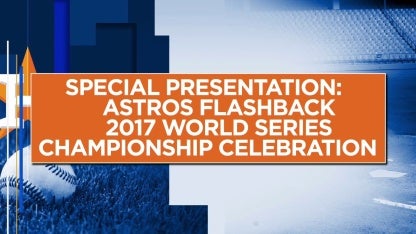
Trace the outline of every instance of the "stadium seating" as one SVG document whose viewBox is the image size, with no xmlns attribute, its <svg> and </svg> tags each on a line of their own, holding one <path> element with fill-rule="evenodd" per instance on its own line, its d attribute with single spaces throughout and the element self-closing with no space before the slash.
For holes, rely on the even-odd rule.
<svg viewBox="0 0 416 234">
<path fill-rule="evenodd" d="M 290 39 L 291 43 L 299 43 L 307 54 L 316 55 L 319 61 L 342 63 L 386 63 L 409 62 L 416 62 L 416 9 L 391 9 L 387 10 L 377 9 L 356 9 L 354 10 L 317 10 L 295 11 L 282 11 L 266 12 L 266 17 L 274 22 L 276 26 L 273 30 L 279 30 L 284 35 Z"/>
<path fill-rule="evenodd" d="M 416 49 L 416 9 L 390 9 L 385 11 L 386 12 L 386 16 L 392 20 L 392 22 L 399 32 L 400 33 L 406 38 L 413 49 Z"/>
</svg>

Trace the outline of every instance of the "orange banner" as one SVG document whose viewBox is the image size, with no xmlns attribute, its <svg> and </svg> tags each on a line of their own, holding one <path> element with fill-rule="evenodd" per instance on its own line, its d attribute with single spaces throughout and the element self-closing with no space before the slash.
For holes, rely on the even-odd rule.
<svg viewBox="0 0 416 234">
<path fill-rule="evenodd" d="M 386 163 L 386 74 L 32 74 L 32 158 L 34 163 L 235 163 L 348 163 Z"/>
</svg>

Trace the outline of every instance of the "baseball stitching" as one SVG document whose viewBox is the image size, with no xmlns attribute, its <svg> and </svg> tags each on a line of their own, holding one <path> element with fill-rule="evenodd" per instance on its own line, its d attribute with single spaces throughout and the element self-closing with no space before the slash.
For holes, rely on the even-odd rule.
<svg viewBox="0 0 416 234">
<path fill-rule="evenodd" d="M 48 164 L 44 166 L 51 172 L 63 180 L 73 185 L 77 185 L 77 178 L 69 173 L 65 170 L 60 167 L 60 166 L 53 164 Z"/>
<path fill-rule="evenodd" d="M 46 199 L 43 194 L 41 190 L 37 186 L 33 185 L 30 181 L 24 180 L 23 185 L 23 190 L 25 194 L 26 194 L 32 199 L 37 202 L 40 202 L 45 203 Z M 5 177 L 0 179 L 0 189 L 4 189 L 7 185 L 7 179 L 9 179 L 8 182 L 10 187 L 19 187 L 19 178 L 18 180 L 15 176 L 11 176 L 9 177 Z"/>
<path fill-rule="evenodd" d="M 46 202 L 47 200 L 43 194 L 40 188 L 33 184 L 29 181 L 24 179 L 23 184 L 23 192 L 29 196 L 32 199 L 37 202 Z M 77 178 L 59 166 L 54 164 L 48 164 L 44 166 L 50 171 L 50 172 L 63 180 L 68 183 L 76 186 L 77 184 Z M 8 176 L 10 177 L 5 177 L 0 179 L 0 190 L 6 187 L 7 185 L 7 178 L 9 178 L 8 182 L 10 187 L 18 187 L 19 185 L 19 179 L 14 176 Z"/>
</svg>

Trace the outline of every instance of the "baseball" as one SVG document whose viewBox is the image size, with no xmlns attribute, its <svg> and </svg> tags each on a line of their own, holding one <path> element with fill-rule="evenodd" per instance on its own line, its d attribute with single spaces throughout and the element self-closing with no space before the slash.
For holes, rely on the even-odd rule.
<svg viewBox="0 0 416 234">
<path fill-rule="evenodd" d="M 53 201 L 59 201 L 72 195 L 76 188 L 76 183 L 77 181 L 75 173 L 70 165 L 57 165 L 53 164 L 39 165 L 33 165 L 31 162 L 31 151 L 30 146 L 23 148 L 23 193 L 19 192 L 19 196 L 24 195 L 23 200 L 40 203 L 49 203 Z M 16 187 L 18 187 L 19 179 L 19 169 L 16 173 L 16 161 L 19 157 L 19 152 L 17 152 L 8 159 L 3 168 L 0 177 L 0 189 L 3 196 L 7 196 L 6 191 L 7 182 L 9 185 L 9 194 L 11 198 L 16 198 Z"/>
</svg>

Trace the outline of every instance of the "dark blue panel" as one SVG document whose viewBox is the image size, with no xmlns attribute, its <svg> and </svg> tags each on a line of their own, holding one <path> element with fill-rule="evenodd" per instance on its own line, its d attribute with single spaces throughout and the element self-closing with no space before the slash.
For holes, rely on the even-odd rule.
<svg viewBox="0 0 416 234">
<path fill-rule="evenodd" d="M 70 33 L 71 36 L 70 41 L 71 45 L 78 46 L 91 46 L 96 45 L 96 23 L 127 23 L 127 6 L 128 8 L 127 0 L 87 0 L 89 1 L 81 0 L 71 0 L 70 3 Z"/>
<path fill-rule="evenodd" d="M 0 119 L 2 119 L 6 117 L 6 106 L 5 101 L 4 103 L 1 99 L 0 101 Z"/>
<path fill-rule="evenodd" d="M 91 71 L 100 66 L 104 69 L 109 70 L 114 69 L 113 72 L 119 71 L 122 66 L 115 63 L 109 66 L 105 63 L 101 63 L 103 53 L 112 58 L 112 52 L 114 52 L 113 56 L 123 60 L 113 48 L 115 46 L 122 50 L 129 48 L 133 50 L 134 59 L 125 65 L 130 69 L 124 71 L 131 72 L 154 73 L 164 73 L 169 72 L 169 37 L 165 36 L 154 36 L 155 12 L 154 0 L 142 1 L 136 1 L 122 2 L 114 0 L 99 1 L 95 0 L 86 2 L 77 0 L 71 2 L 71 71 L 75 72 L 88 71 L 87 64 L 91 67 Z M 113 34 L 107 39 L 101 36 L 103 30 L 101 23 L 119 23 L 134 24 L 137 36 L 132 34 L 130 38 L 120 39 L 127 34 L 118 35 L 114 38 L 118 34 Z M 116 42 L 136 40 L 134 43 L 120 44 Z M 135 68 L 130 68 L 130 62 L 135 62 Z M 115 40 L 111 46 L 107 41 Z M 95 8 L 98 3 L 101 8 Z M 128 59 L 130 53 L 128 53 L 126 59 Z M 96 45 L 96 48 L 91 48 Z"/>
<path fill-rule="evenodd" d="M 27 47 L 27 28 L 29 28 L 29 41 L 32 54 L 36 67 L 39 72 L 53 72 L 53 0 L 34 1 L 30 1 L 29 18 L 27 18 L 26 4 L 27 0 L 16 0 L 12 1 L 2 1 L 0 5 L 0 43 L 2 54 L 6 47 L 6 40 L 10 40 L 10 53 L 19 55 L 19 65 L 22 61 Z"/>
<path fill-rule="evenodd" d="M 54 56 L 53 39 L 54 18 L 53 11 L 53 0 L 45 0 L 41 1 L 30 1 L 29 18 L 29 30 L 30 48 L 37 72 L 53 72 L 54 61 L 53 56 Z M 25 27 L 19 30 L 25 31 Z M 19 56 L 19 57 L 23 58 L 23 55 Z M 14 19 L 17 17 L 15 15 Z M 23 45 L 23 46 L 25 50 L 25 46 Z"/>
<path fill-rule="evenodd" d="M 16 74 L 16 55 L 14 54 L 10 54 L 9 57 L 9 73 L 12 74 Z M 0 74 L 6 74 L 7 72 L 7 60 L 6 55 L 0 55 Z M 5 52 L 6 50 L 6 41 L 0 43 L 1 50 L 2 48 Z"/>
<path fill-rule="evenodd" d="M 136 72 L 136 39 L 137 33 L 135 24 L 122 23 L 116 23 L 112 24 L 97 24 L 97 46 L 72 46 L 71 58 L 71 72 L 87 72 L 128 73 L 132 73 Z"/>
<path fill-rule="evenodd" d="M 169 72 L 169 36 L 155 36 L 155 5 L 154 0 L 150 1 L 139 1 L 129 0 L 129 22 L 137 24 L 138 37 L 137 52 L 137 71 L 143 73 L 165 73 Z"/>
<path fill-rule="evenodd" d="M 56 0 L 54 8 L 54 18 L 55 22 L 54 27 L 54 73 L 65 73 L 69 72 L 69 53 L 70 49 L 69 36 L 70 25 L 69 14 L 69 0 Z"/>
</svg>

